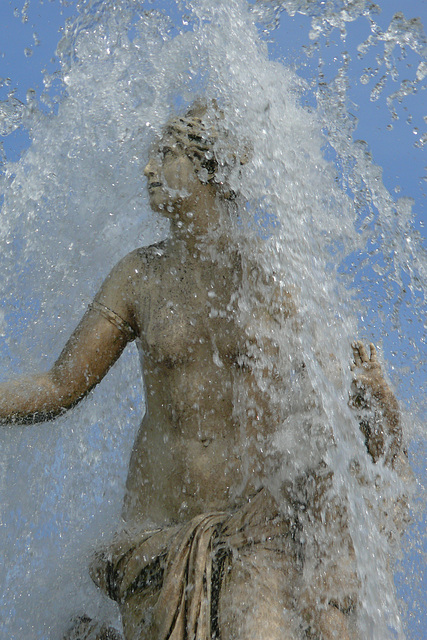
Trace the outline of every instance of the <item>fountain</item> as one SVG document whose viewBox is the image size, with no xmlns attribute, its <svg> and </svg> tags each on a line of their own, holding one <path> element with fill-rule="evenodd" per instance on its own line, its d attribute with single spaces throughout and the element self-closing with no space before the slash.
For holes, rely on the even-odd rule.
<svg viewBox="0 0 427 640">
<path fill-rule="evenodd" d="M 290 344 L 304 361 L 308 375 L 337 446 L 327 455 L 335 471 L 334 490 L 350 504 L 350 524 L 364 596 L 359 621 L 364 636 L 379 640 L 417 636 L 423 628 L 420 603 L 403 615 L 386 564 L 399 553 L 393 523 L 384 515 L 376 519 L 371 511 L 385 511 L 383 503 L 411 490 L 384 467 L 371 469 L 363 452 L 361 437 L 347 406 L 349 345 L 356 335 L 380 343 L 405 414 L 406 441 L 414 468 L 421 463 L 422 431 L 423 344 L 425 254 L 409 192 L 394 197 L 359 130 L 367 125 L 350 100 L 353 65 L 360 64 L 361 83 L 370 90 L 372 103 L 386 99 L 390 109 L 389 125 L 397 127 L 408 96 L 417 98 L 427 75 L 426 40 L 420 23 L 397 15 L 381 30 L 375 8 L 362 1 L 325 3 L 302 0 L 147 2 L 140 0 L 79 0 L 58 44 L 59 72 L 46 76 L 45 105 L 31 94 L 25 107 L 11 98 L 3 103 L 3 134 L 19 125 L 29 132 L 31 143 L 18 161 L 5 160 L 2 170 L 2 354 L 5 378 L 49 365 L 78 321 L 106 273 L 126 253 L 137 246 L 151 244 L 167 235 L 167 225 L 150 211 L 142 171 L 152 142 L 172 113 L 201 96 L 217 99 L 235 136 L 251 148 L 251 160 L 243 168 L 239 186 L 246 202 L 238 231 L 240 241 L 266 271 L 295 291 L 302 328 L 300 336 L 278 335 L 285 371 Z M 128 460 L 144 404 L 137 353 L 131 345 L 100 386 L 70 414 L 48 424 L 1 429 L 2 473 L 2 592 L 0 629 L 2 637 L 25 640 L 61 638 L 72 617 L 84 613 L 117 626 L 118 610 L 92 585 L 87 569 L 93 549 L 109 540 L 118 526 Z M 275 440 L 282 462 L 278 477 L 298 477 L 325 445 L 324 423 L 314 432 L 300 432 L 301 417 L 308 409 L 295 386 L 274 400 L 294 408 Z M 400 590 L 407 603 L 420 601 L 416 571 L 410 569 L 418 545 L 416 521 L 404 542 L 405 556 L 400 562 Z M 299 51 L 291 66 L 269 43 L 284 28 L 283 42 Z M 405 51 L 414 67 L 402 80 L 393 47 Z M 304 28 L 304 54 L 289 34 L 296 23 Z M 334 365 L 323 367 L 318 354 L 325 344 L 334 352 Z M 368 483 L 362 491 L 350 469 L 356 459 Z M 352 26 L 362 19 L 366 24 L 366 38 L 357 41 Z M 427 140 L 419 125 L 413 139 L 420 150 Z M 246 292 L 241 313 L 250 313 L 251 290 Z M 389 531 L 392 542 L 388 550 L 381 527 Z M 414 519 L 420 503 L 414 495 Z M 389 77 L 396 89 L 387 94 Z M 273 491 L 277 477 L 268 477 Z"/>
</svg>

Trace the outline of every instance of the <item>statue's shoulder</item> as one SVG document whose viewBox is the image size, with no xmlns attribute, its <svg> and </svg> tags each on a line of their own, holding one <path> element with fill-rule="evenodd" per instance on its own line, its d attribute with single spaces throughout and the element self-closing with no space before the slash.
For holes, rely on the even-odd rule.
<svg viewBox="0 0 427 640">
<path fill-rule="evenodd" d="M 129 254 L 134 256 L 134 259 L 138 261 L 145 266 L 149 267 L 165 260 L 167 256 L 167 246 L 168 244 L 166 240 L 151 245 L 139 248 Z"/>
<path fill-rule="evenodd" d="M 134 302 L 152 291 L 153 285 L 158 283 L 165 268 L 166 246 L 165 241 L 151 246 L 135 249 L 124 256 L 112 269 L 105 279 L 94 300 L 118 312 L 124 304 L 129 308 L 133 308 Z M 163 266 L 160 265 L 163 258 Z"/>
<path fill-rule="evenodd" d="M 138 275 L 147 275 L 154 270 L 155 272 L 159 264 L 164 262 L 167 257 L 167 241 L 163 241 L 152 245 L 138 248 L 130 252 L 119 261 L 111 272 L 116 275 L 121 274 L 133 278 Z"/>
</svg>

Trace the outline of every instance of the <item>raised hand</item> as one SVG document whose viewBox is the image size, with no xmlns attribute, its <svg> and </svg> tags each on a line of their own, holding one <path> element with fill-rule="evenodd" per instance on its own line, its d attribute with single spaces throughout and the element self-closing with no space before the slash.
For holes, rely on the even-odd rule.
<svg viewBox="0 0 427 640">
<path fill-rule="evenodd" d="M 386 463 L 391 464 L 401 449 L 402 436 L 398 403 L 392 391 L 385 381 L 381 366 L 378 360 L 375 346 L 371 342 L 369 346 L 370 354 L 361 340 L 352 344 L 354 361 L 351 366 L 354 374 L 350 404 L 358 413 L 361 429 L 365 437 L 365 443 L 374 463 L 384 456 Z"/>
</svg>

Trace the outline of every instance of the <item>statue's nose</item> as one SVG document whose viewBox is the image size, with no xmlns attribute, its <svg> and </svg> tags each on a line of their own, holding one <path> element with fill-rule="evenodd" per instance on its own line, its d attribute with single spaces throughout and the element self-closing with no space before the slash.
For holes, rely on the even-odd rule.
<svg viewBox="0 0 427 640">
<path fill-rule="evenodd" d="M 154 175 L 155 173 L 156 166 L 152 159 L 150 159 L 146 166 L 144 170 L 144 174 L 147 178 Z"/>
</svg>

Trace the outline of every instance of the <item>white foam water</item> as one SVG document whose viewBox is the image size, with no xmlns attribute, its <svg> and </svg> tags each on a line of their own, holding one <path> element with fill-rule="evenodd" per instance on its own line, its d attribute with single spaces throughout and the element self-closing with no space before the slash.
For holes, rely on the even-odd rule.
<svg viewBox="0 0 427 640">
<path fill-rule="evenodd" d="M 267 335 L 278 347 L 278 365 L 284 385 L 270 384 L 264 391 L 276 407 L 282 424 L 270 446 L 280 453 L 280 468 L 265 470 L 265 481 L 274 492 L 280 482 L 298 478 L 324 458 L 334 471 L 333 492 L 346 504 L 362 593 L 358 622 L 360 637 L 381 640 L 404 637 L 401 610 L 388 567 L 399 545 L 387 545 L 384 530 L 395 533 L 384 505 L 408 490 L 390 469 L 370 463 L 358 425 L 348 406 L 350 344 L 362 332 L 367 339 L 384 335 L 387 342 L 406 350 L 402 364 L 423 359 L 423 342 L 416 339 L 425 314 L 425 252 L 415 231 L 410 200 L 395 200 L 383 184 L 380 168 L 374 164 L 365 142 L 354 140 L 355 121 L 348 109 L 348 65 L 345 59 L 333 79 L 320 78 L 316 86 L 286 64 L 270 59 L 266 41 L 283 18 L 299 12 L 310 17 L 312 44 L 338 28 L 342 34 L 351 22 L 365 15 L 372 22 L 372 36 L 357 47 L 360 55 L 385 42 L 380 67 L 396 78 L 391 46 L 410 46 L 420 58 L 415 77 L 387 97 L 393 114 L 396 102 L 419 87 L 425 78 L 425 38 L 420 24 L 396 17 L 385 33 L 375 24 L 375 7 L 361 2 L 314 3 L 304 0 L 246 2 L 239 0 L 150 3 L 139 0 L 80 0 L 57 48 L 60 88 L 56 105 L 46 111 L 32 98 L 25 107 L 10 100 L 0 110 L 3 136 L 22 125 L 29 133 L 32 143 L 18 162 L 5 161 L 2 177 L 1 257 L 2 289 L 1 344 L 5 378 L 49 366 L 112 265 L 134 247 L 154 242 L 167 235 L 167 226 L 149 209 L 143 170 L 153 141 L 171 115 L 200 96 L 217 100 L 224 113 L 224 124 L 251 159 L 231 176 L 231 185 L 238 194 L 239 223 L 229 229 L 263 274 L 259 287 L 268 280 L 292 295 L 297 312 L 297 330 L 281 325 Z M 118 625 L 117 610 L 96 591 L 87 574 L 88 559 L 93 547 L 109 537 L 118 525 L 129 455 L 144 406 L 137 354 L 132 345 L 98 388 L 71 413 L 45 425 L 1 429 L 3 562 L 1 636 L 23 640 L 60 638 L 73 615 L 85 613 Z M 417 373 L 409 394 L 403 381 L 411 425 L 407 441 L 416 436 L 422 397 Z M 329 549 L 318 528 L 306 526 L 306 578 L 314 571 L 319 545 Z M 253 317 L 258 292 L 245 287 L 238 305 L 243 319 Z M 371 93 L 376 101 L 386 85 L 379 79 Z M 266 338 L 266 327 L 256 326 L 259 342 Z M 408 317 L 415 327 L 408 338 Z"/>
</svg>

